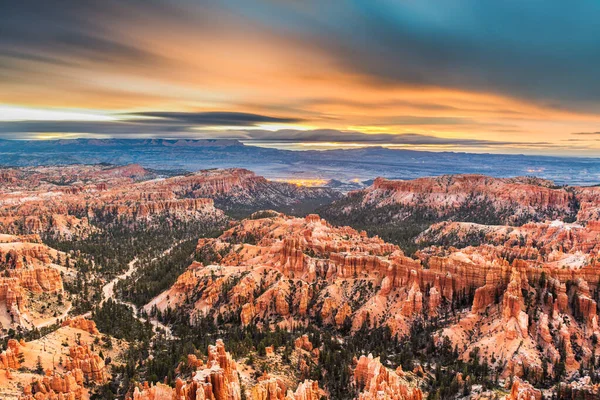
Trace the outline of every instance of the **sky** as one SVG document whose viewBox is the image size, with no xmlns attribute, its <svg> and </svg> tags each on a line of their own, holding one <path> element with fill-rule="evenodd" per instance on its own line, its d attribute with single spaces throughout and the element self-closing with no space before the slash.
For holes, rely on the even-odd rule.
<svg viewBox="0 0 600 400">
<path fill-rule="evenodd" d="M 114 0 L 92 1 L 70 0 L 0 0 L 0 139 L 133 138 L 233 138 L 264 146 L 294 149 L 321 149 L 366 146 L 435 150 L 587 156 L 600 155 L 600 23 L 600 2 L 595 0 L 568 2 L 555 0 L 501 1 L 461 0 L 350 0 L 346 1 L 254 0 Z"/>
</svg>

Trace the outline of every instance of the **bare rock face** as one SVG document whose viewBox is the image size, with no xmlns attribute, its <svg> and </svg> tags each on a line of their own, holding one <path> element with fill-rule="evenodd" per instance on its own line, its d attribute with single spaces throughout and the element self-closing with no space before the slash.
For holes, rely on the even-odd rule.
<svg viewBox="0 0 600 400">
<path fill-rule="evenodd" d="M 265 400 L 269 399 L 278 400 L 282 400 L 285 398 L 287 390 L 286 386 L 283 380 L 279 378 L 271 376 L 267 374 L 259 378 L 258 384 L 253 387 L 251 391 L 251 396 L 252 400 Z"/>
<path fill-rule="evenodd" d="M 317 400 L 321 398 L 322 392 L 319 388 L 317 381 L 305 380 L 299 384 L 295 391 L 287 388 L 285 382 L 277 377 L 266 374 L 258 379 L 258 383 L 252 388 L 250 396 L 251 400 Z"/>
<path fill-rule="evenodd" d="M 106 377 L 105 362 L 96 354 L 91 351 L 87 345 L 77 345 L 69 348 L 69 357 L 65 363 L 65 368 L 69 371 L 78 370 L 82 372 L 85 379 L 96 383 L 105 383 L 107 376 Z"/>
<path fill-rule="evenodd" d="M 581 194 L 561 188 L 553 188 L 552 182 L 534 178 L 494 178 L 481 175 L 448 175 L 437 177 L 429 177 L 403 181 L 380 178 L 375 179 L 372 186 L 356 193 L 362 200 L 358 206 L 347 207 L 342 210 L 345 214 L 397 204 L 410 207 L 414 206 L 425 207 L 443 217 L 453 212 L 468 203 L 489 202 L 488 208 L 492 207 L 497 210 L 512 210 L 504 215 L 505 223 L 513 223 L 526 216 L 535 216 L 549 218 L 555 218 L 561 215 L 574 215 L 575 211 L 571 206 L 575 198 L 595 199 L 595 195 L 587 192 Z"/>
<path fill-rule="evenodd" d="M 345 322 L 347 318 L 350 318 L 352 314 L 352 310 L 350 306 L 346 303 L 344 303 L 337 311 L 335 315 L 335 322 L 336 326 L 341 327 Z"/>
<path fill-rule="evenodd" d="M 438 312 L 438 308 L 441 304 L 442 300 L 442 296 L 439 290 L 436 286 L 434 286 L 430 288 L 429 295 L 429 301 L 428 305 L 429 313 L 430 316 L 435 316 Z"/>
<path fill-rule="evenodd" d="M 416 279 L 414 279 L 413 283 L 408 293 L 408 296 L 404 303 L 402 310 L 403 315 L 408 316 L 408 317 L 417 314 L 417 315 L 421 313 L 423 308 L 423 294 L 421 293 L 419 285 Z M 411 271 L 411 274 L 416 277 L 416 271 Z"/>
<path fill-rule="evenodd" d="M 135 400 L 163 400 L 184 399 L 207 400 L 240 400 L 242 396 L 237 365 L 225 348 L 221 340 L 217 340 L 216 344 L 208 347 L 208 361 L 204 364 L 195 358 L 187 364 L 195 369 L 190 380 L 185 381 L 180 378 L 177 380 L 174 388 L 159 383 L 152 386 L 145 384 L 134 389 L 131 398 Z M 319 388 L 317 382 L 307 380 L 300 383 L 294 391 L 287 387 L 285 382 L 279 377 L 266 374 L 259 378 L 256 384 L 248 390 L 249 398 L 256 400 L 316 400 L 320 399 L 323 393 Z M 309 348 L 310 342 L 307 338 L 301 337 L 298 343 L 301 348 Z"/>
<path fill-rule="evenodd" d="M 323 392 L 319 389 L 318 382 L 310 380 L 306 380 L 299 384 L 295 392 L 288 390 L 285 400 L 320 400 Z"/>
<path fill-rule="evenodd" d="M 97 328 L 95 322 L 87 319 L 83 317 L 76 317 L 74 318 L 69 318 L 62 322 L 62 327 L 67 326 L 85 331 L 91 334 L 98 334 L 100 333 Z"/>
<path fill-rule="evenodd" d="M 295 348 L 298 349 L 302 349 L 309 352 L 313 350 L 313 345 L 310 341 L 308 335 L 305 334 L 295 340 Z"/>
<path fill-rule="evenodd" d="M 401 371 L 393 371 L 385 367 L 380 362 L 378 357 L 374 359 L 371 355 L 367 356 L 362 355 L 358 361 L 354 371 L 354 383 L 360 391 L 358 398 L 360 400 L 365 400 L 385 398 L 394 399 L 417 400 L 421 400 L 423 395 L 420 389 L 415 387 L 411 387 L 405 379 L 403 379 L 404 373 Z"/>
<path fill-rule="evenodd" d="M 513 383 L 510 394 L 505 396 L 502 400 L 542 400 L 542 392 L 539 390 L 533 388 L 529 383 L 516 378 Z"/>
<path fill-rule="evenodd" d="M 26 343 L 20 343 L 14 339 L 9 339 L 7 349 L 0 354 L 0 366 L 3 369 L 13 369 L 15 370 L 21 367 L 20 359 L 21 347 Z"/>
<path fill-rule="evenodd" d="M 168 400 L 175 399 L 218 400 L 241 400 L 241 390 L 236 363 L 226 351 L 222 340 L 217 340 L 216 344 L 208 347 L 208 360 L 206 364 L 199 362 L 192 363 L 196 369 L 191 379 L 187 381 L 178 379 L 174 388 L 161 384 L 150 386 L 146 383 L 141 387 L 135 387 L 132 396 L 132 400 Z"/>
<path fill-rule="evenodd" d="M 0 235 L 0 269 L 2 273 L 0 279 L 0 307 L 4 307 L 7 318 L 0 317 L 0 323 L 4 328 L 19 327 L 31 328 L 31 315 L 29 315 L 29 303 L 34 296 L 41 294 L 50 294 L 57 295 L 63 293 L 63 282 L 60 274 L 53 264 L 63 254 L 41 243 L 38 235 Z"/>
<path fill-rule="evenodd" d="M 242 306 L 240 317 L 241 319 L 242 326 L 246 326 L 250 324 L 250 323 L 254 317 L 256 312 L 253 304 L 251 303 L 247 303 Z"/>
<path fill-rule="evenodd" d="M 138 386 L 134 389 L 132 399 L 135 400 L 172 400 L 175 394 L 175 390 L 169 386 L 158 382 L 155 386 L 150 386 L 146 383 L 141 390 Z"/>
<path fill-rule="evenodd" d="M 562 325 L 560 329 L 559 334 L 564 344 L 566 358 L 565 356 L 565 364 L 568 369 L 574 370 L 579 368 L 579 362 L 576 361 L 572 345 L 571 338 L 571 333 L 566 325 Z"/>
<path fill-rule="evenodd" d="M 502 308 L 502 312 L 503 322 L 506 327 L 508 339 L 513 339 L 517 337 L 526 337 L 528 333 L 528 315 L 523 311 L 524 305 L 521 290 L 522 289 L 520 273 L 515 268 L 512 273 L 510 282 L 504 294 Z"/>
<path fill-rule="evenodd" d="M 549 330 L 548 319 L 548 314 L 542 313 L 539 320 L 538 325 L 538 332 L 541 339 L 546 343 L 552 343 L 552 338 L 551 334 Z"/>
<path fill-rule="evenodd" d="M 496 293 L 498 289 L 495 285 L 487 284 L 481 287 L 480 287 L 475 290 L 474 299 L 471 309 L 473 313 L 481 313 L 487 310 L 490 305 L 494 304 Z"/>
<path fill-rule="evenodd" d="M 33 382 L 29 385 L 24 387 L 23 394 L 19 400 L 82 400 L 90 398 L 83 386 L 83 373 L 79 370 L 75 370 L 62 374 L 55 373 L 49 370 L 43 378 L 35 378 Z"/>
<path fill-rule="evenodd" d="M 224 343 L 218 339 L 215 346 L 209 346 L 208 355 L 207 369 L 198 371 L 194 377 L 195 381 L 200 383 L 204 388 L 205 393 L 212 390 L 212 394 L 216 400 L 224 400 L 229 399 L 236 400 L 241 398 L 241 392 L 238 374 L 237 373 L 237 365 L 230 355 L 225 350 Z"/>
</svg>

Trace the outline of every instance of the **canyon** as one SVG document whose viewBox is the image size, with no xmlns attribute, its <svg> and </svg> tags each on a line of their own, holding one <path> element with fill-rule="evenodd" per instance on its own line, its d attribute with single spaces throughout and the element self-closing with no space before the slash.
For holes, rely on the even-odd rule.
<svg viewBox="0 0 600 400">
<path fill-rule="evenodd" d="M 0 387 L 10 388 L 10 396 L 24 400 L 85 399 L 100 393 L 118 393 L 119 398 L 138 400 L 208 399 L 299 400 L 337 398 L 418 400 L 460 395 L 482 399 L 541 399 L 549 396 L 594 398 L 600 391 L 596 367 L 600 364 L 598 314 L 600 298 L 600 187 L 559 186 L 539 178 L 493 178 L 477 175 L 460 175 L 399 181 L 377 178 L 370 187 L 343 195 L 324 188 L 310 188 L 267 180 L 244 169 L 207 170 L 191 173 L 149 170 L 138 165 L 118 166 L 9 167 L 0 172 L 0 321 L 5 339 L 0 365 L 6 372 Z M 101 258 L 114 244 L 145 233 L 150 237 L 134 252 L 114 247 L 115 258 Z M 96 254 L 90 246 L 95 237 L 113 241 Z M 91 282 L 84 300 L 98 302 L 82 309 L 81 280 Z M 130 324 L 142 333 L 125 340 Z M 178 254 L 179 248 L 191 240 L 190 254 Z M 104 261 L 120 264 L 108 273 Z M 173 234 L 185 226 L 186 237 Z M 60 368 L 50 355 L 62 357 Z M 36 368 L 38 354 L 43 368 Z"/>
<path fill-rule="evenodd" d="M 478 228 L 486 231 L 486 244 L 461 248 L 430 246 L 418 252 L 415 259 L 408 257 L 396 246 L 348 227 L 333 227 L 315 214 L 300 219 L 278 214 L 269 218 L 247 219 L 226 231 L 218 239 L 200 239 L 196 253 L 203 254 L 212 249 L 217 251 L 210 264 L 193 263 L 169 290 L 158 296 L 145 307 L 148 312 L 188 306 L 190 320 L 211 313 L 222 314 L 237 313 L 242 326 L 254 323 L 259 326 L 272 324 L 287 329 L 315 322 L 356 331 L 366 324 L 371 329 L 386 325 L 394 335 L 405 336 L 416 319 L 429 318 L 455 313 L 448 326 L 438 333 L 439 339 L 448 338 L 467 360 L 474 347 L 479 349 L 481 357 L 492 366 L 501 368 L 503 376 L 523 376 L 524 370 L 542 375 L 542 358 L 549 361 L 546 373 L 552 373 L 552 365 L 560 361 L 558 343 L 563 343 L 566 353 L 566 371 L 577 371 L 581 363 L 589 364 L 597 352 L 598 320 L 597 311 L 598 289 L 597 261 L 599 224 L 531 223 L 519 228 L 493 227 L 456 223 L 430 228 L 432 232 L 460 235 Z M 469 310 L 456 310 L 464 301 L 471 301 Z"/>
<path fill-rule="evenodd" d="M 223 219 L 223 211 L 235 207 L 253 210 L 272 207 L 286 207 L 290 209 L 304 201 L 325 201 L 336 198 L 338 194 L 328 189 L 300 187 L 292 184 L 269 181 L 247 170 L 241 169 L 209 170 L 172 176 L 165 176 L 137 165 L 117 166 L 94 165 L 90 166 L 72 166 L 9 168 L 1 170 L 0 203 L 0 228 L 2 232 L 14 234 L 40 234 L 68 240 L 87 236 L 104 227 L 118 223 L 134 227 L 142 223 L 151 224 L 162 218 L 187 221 L 192 220 L 215 222 Z M 220 208 L 215 208 L 215 201 Z"/>
</svg>

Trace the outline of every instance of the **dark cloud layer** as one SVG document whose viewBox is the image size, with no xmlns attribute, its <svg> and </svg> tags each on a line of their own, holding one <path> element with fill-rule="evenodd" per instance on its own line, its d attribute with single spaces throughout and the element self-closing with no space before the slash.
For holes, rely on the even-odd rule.
<svg viewBox="0 0 600 400">
<path fill-rule="evenodd" d="M 172 124 L 180 123 L 185 124 L 211 126 L 251 126 L 262 123 L 290 123 L 301 122 L 301 119 L 275 117 L 249 113 L 233 112 L 167 112 L 154 111 L 150 112 L 142 112 L 135 114 L 127 114 L 133 117 L 135 122 L 165 123 Z M 135 120 L 135 116 L 142 117 L 151 117 L 147 120 L 139 119 Z"/>
<path fill-rule="evenodd" d="M 394 145 L 429 146 L 468 146 L 472 147 L 521 146 L 551 147 L 551 143 L 545 142 L 528 143 L 513 141 L 499 141 L 463 138 L 446 138 L 429 135 L 412 133 L 392 134 L 368 134 L 357 131 L 345 131 L 333 129 L 300 130 L 290 129 L 283 129 L 274 131 L 255 129 L 249 129 L 239 133 L 225 134 L 221 137 L 235 139 L 244 139 L 253 141 L 276 142 L 290 142 L 301 143 L 305 142 L 316 143 L 330 142 L 344 144 Z"/>
<path fill-rule="evenodd" d="M 292 129 L 282 129 L 274 131 L 251 128 L 256 122 L 273 122 L 280 119 L 252 114 L 236 113 L 175 113 L 149 112 L 142 115 L 156 117 L 160 119 L 136 120 L 127 120 L 115 122 L 97 121 L 16 121 L 0 122 L 0 138 L 9 139 L 36 139 L 40 134 L 51 133 L 78 133 L 96 136 L 102 138 L 118 137 L 123 138 L 140 136 L 158 138 L 213 139 L 235 139 L 254 142 L 324 143 L 329 142 L 345 144 L 378 145 L 445 146 L 493 147 L 522 146 L 551 147 L 551 143 L 543 142 L 527 143 L 521 142 L 458 138 L 445 138 L 414 133 L 392 134 L 368 134 L 357 131 L 345 131 L 333 129 L 300 130 Z M 201 126 L 236 125 L 241 129 L 220 131 L 210 130 Z"/>
<path fill-rule="evenodd" d="M 195 128 L 210 126 L 214 127 L 221 126 L 250 127 L 263 123 L 281 123 L 298 122 L 299 120 L 291 118 L 281 118 L 257 114 L 234 112 L 169 112 L 156 111 L 122 115 L 125 119 L 114 121 L 0 121 L 0 134 L 6 137 L 19 138 L 24 134 L 34 135 L 41 133 L 69 133 L 115 135 L 175 135 L 190 131 Z"/>
</svg>

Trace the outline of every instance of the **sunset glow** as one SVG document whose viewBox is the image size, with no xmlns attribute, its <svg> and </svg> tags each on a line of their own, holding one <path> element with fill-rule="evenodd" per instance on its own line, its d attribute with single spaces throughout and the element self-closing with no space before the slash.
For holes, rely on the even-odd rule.
<svg viewBox="0 0 600 400">
<path fill-rule="evenodd" d="M 590 10 L 545 4 L 544 21 L 539 22 L 536 8 L 522 6 L 523 25 L 504 17 L 502 5 L 475 6 L 475 2 L 464 0 L 464 7 L 440 16 L 434 3 L 355 2 L 344 8 L 340 4 L 248 2 L 225 1 L 156 3 L 104 1 L 100 7 L 80 5 L 58 10 L 43 2 L 37 7 L 13 5 L 0 18 L 4 30 L 0 42 L 0 138 L 41 139 L 67 137 L 101 137 L 233 138 L 276 148 L 343 148 L 380 145 L 392 148 L 547 154 L 594 155 L 600 148 L 599 80 L 593 66 L 598 53 L 589 39 L 600 34 L 588 21 Z M 176 121 L 144 115 L 157 112 L 187 113 Z M 229 112 L 227 119 L 204 119 L 204 113 Z M 569 47 L 561 46 L 560 30 L 571 33 Z M 382 133 L 396 138 L 387 142 L 373 137 Z M 339 140 L 346 132 L 354 132 L 351 139 Z M 530 41 L 538 44 L 537 52 L 527 46 Z M 237 113 L 252 114 L 251 118 L 238 118 Z M 555 23 L 555 30 L 538 28 Z M 44 124 L 48 121 L 62 121 L 68 124 Z M 321 137 L 315 141 L 314 132 L 319 130 Z M 18 22 L 27 20 L 28 29 Z M 514 37 L 520 31 L 523 40 Z"/>
</svg>

